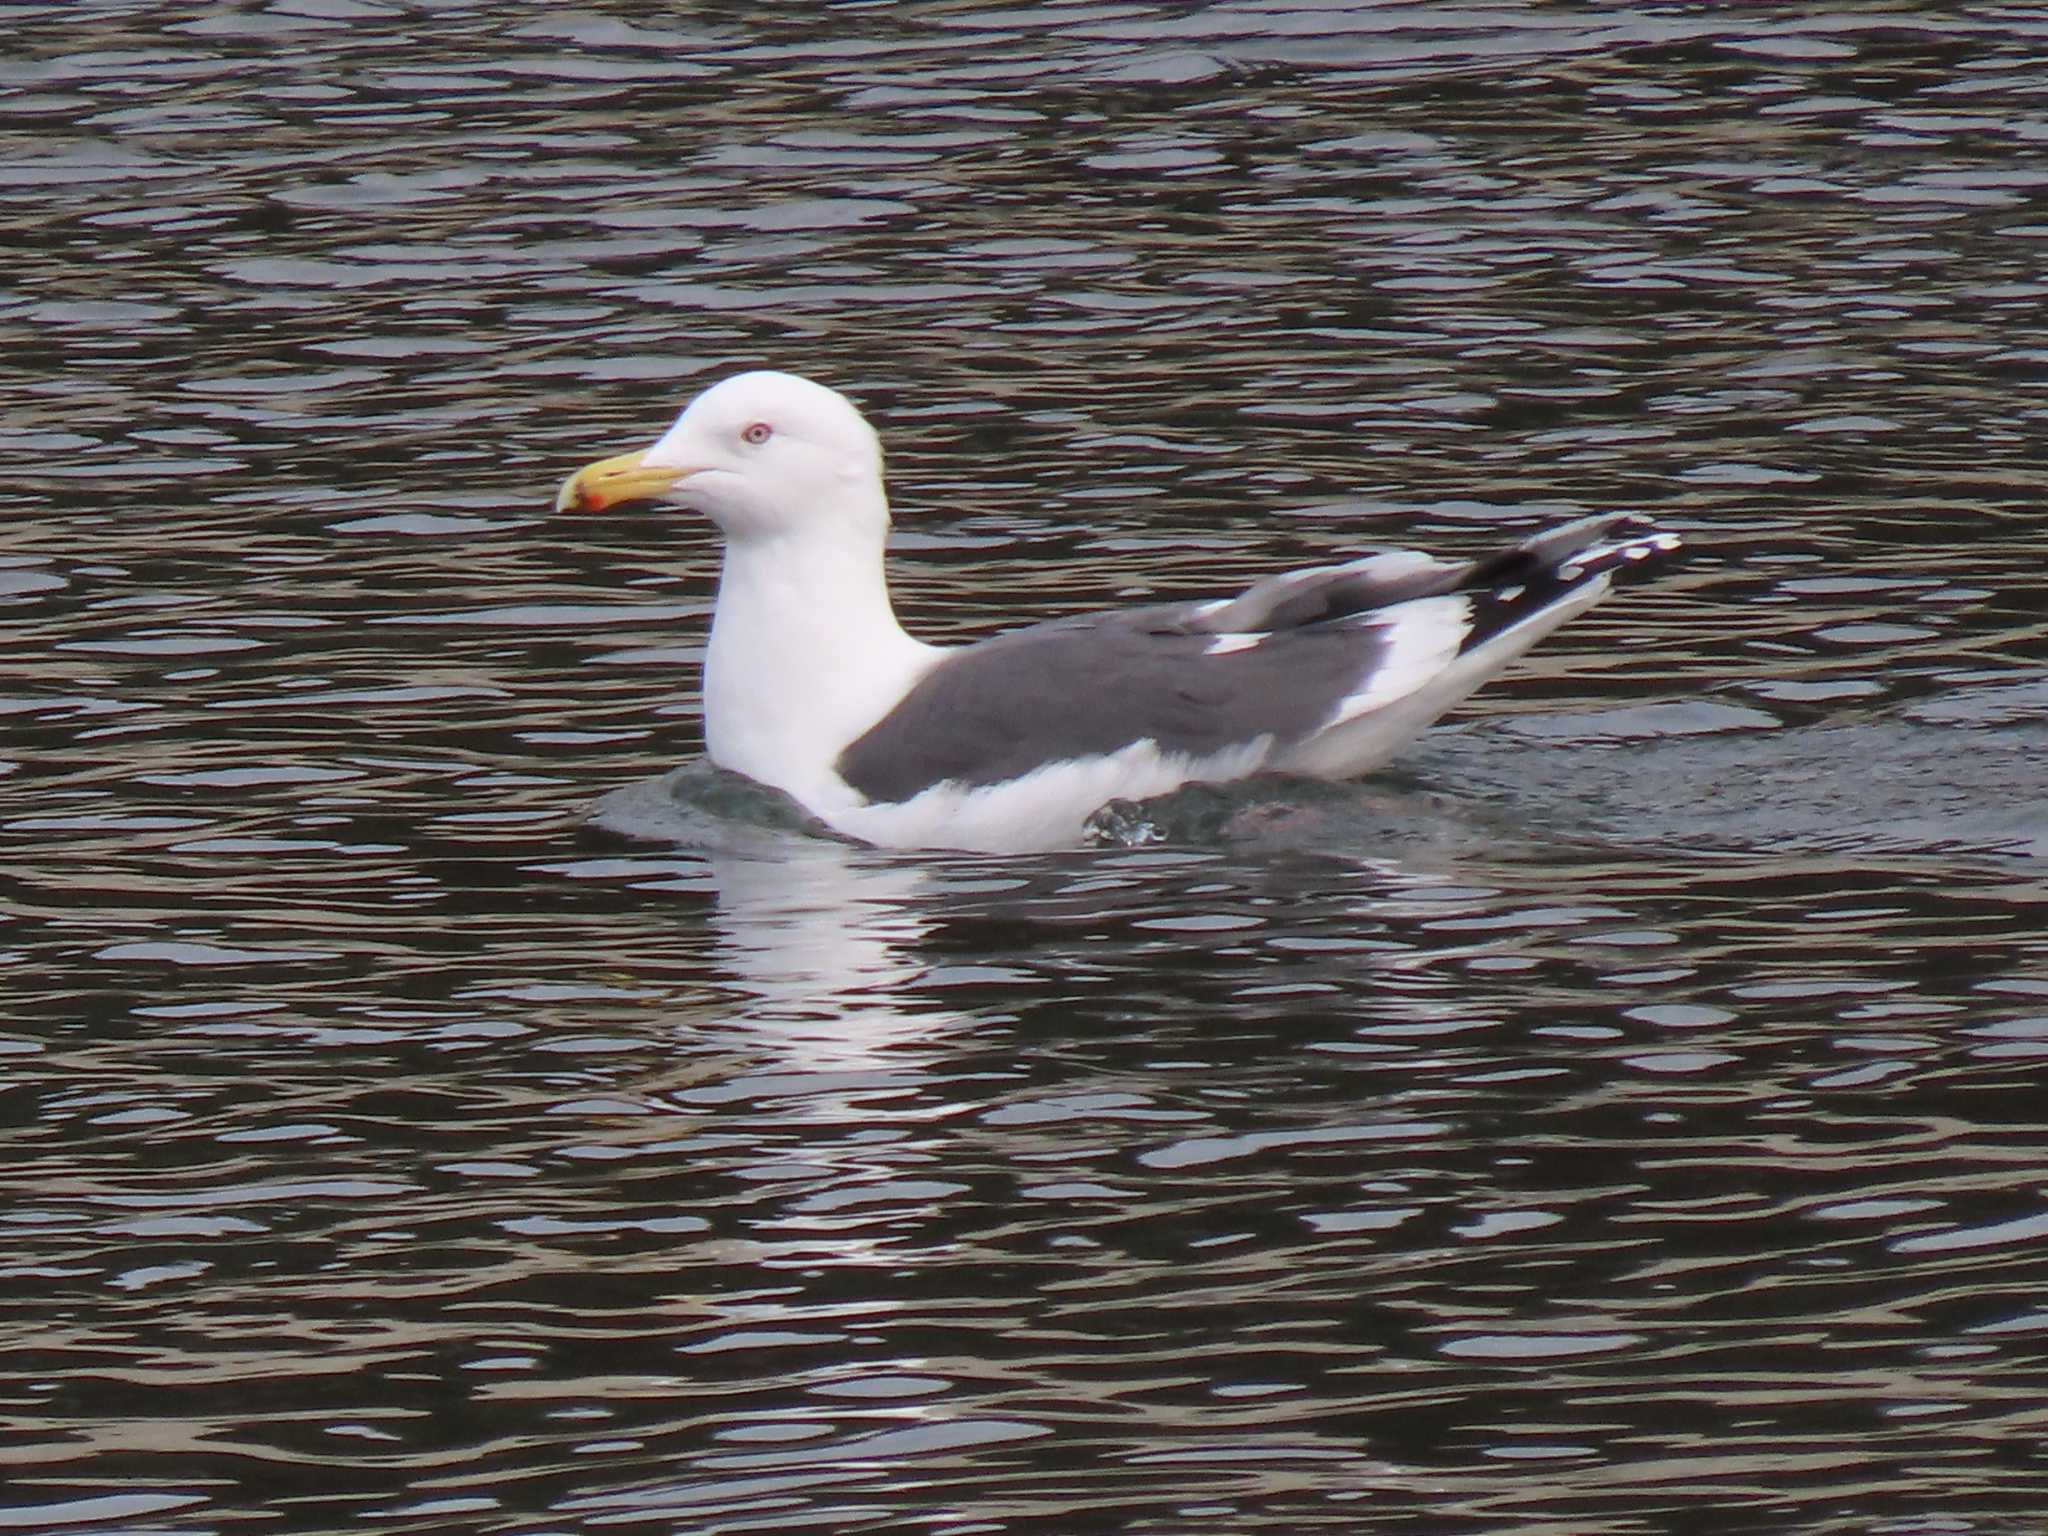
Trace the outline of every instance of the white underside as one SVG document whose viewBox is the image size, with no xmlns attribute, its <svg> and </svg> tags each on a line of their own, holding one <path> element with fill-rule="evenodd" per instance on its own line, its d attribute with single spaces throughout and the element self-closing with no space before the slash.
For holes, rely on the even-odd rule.
<svg viewBox="0 0 2048 1536">
<path fill-rule="evenodd" d="M 994 853 L 1038 852 L 1080 846 L 1090 817 L 1112 800 L 1153 798 L 1192 783 L 1219 783 L 1247 777 L 1270 765 L 1271 737 L 1262 736 L 1226 751 L 1201 758 L 1161 753 L 1153 742 L 1145 739 L 1109 755 L 1051 763 L 1021 777 L 981 788 L 943 782 L 901 802 L 866 802 L 841 780 L 834 804 L 810 803 L 809 808 L 837 832 L 881 846 L 949 848 Z"/>
</svg>

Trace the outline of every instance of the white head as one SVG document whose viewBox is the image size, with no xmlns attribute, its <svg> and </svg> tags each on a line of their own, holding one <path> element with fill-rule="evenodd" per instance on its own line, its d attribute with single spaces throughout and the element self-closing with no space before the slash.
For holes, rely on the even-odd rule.
<svg viewBox="0 0 2048 1536">
<path fill-rule="evenodd" d="M 881 447 L 877 435 L 848 399 L 829 388 L 784 372 L 756 371 L 730 377 L 697 395 L 663 436 L 647 450 L 591 464 L 566 481 L 557 500 L 557 510 L 600 510 L 625 501 L 652 500 L 706 514 L 736 543 L 829 531 L 880 540 L 888 525 Z"/>
</svg>

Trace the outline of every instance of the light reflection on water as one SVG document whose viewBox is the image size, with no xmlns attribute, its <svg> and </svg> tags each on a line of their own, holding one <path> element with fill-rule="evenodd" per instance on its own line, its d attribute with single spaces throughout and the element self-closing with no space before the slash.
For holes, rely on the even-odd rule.
<svg viewBox="0 0 2048 1536">
<path fill-rule="evenodd" d="M 386 1528 L 1514 1530 L 2023 1531 L 2041 1506 L 2043 902 L 2039 569 L 2040 25 L 2015 11 L 1353 7 L 848 7 L 742 17 L 294 2 L 210 13 L 150 5 L 17 6 L 0 75 L 0 310 L 15 515 L 0 529 L 8 1003 L 0 1044 L 7 1527 L 70 1531 Z M 1669 579 L 1616 596 L 1372 785 L 1207 791 L 1143 809 L 1132 841 L 1038 860 L 902 859 L 658 801 L 664 841 L 623 844 L 584 825 L 595 803 L 696 759 L 695 677 L 713 562 L 702 531 L 638 519 L 558 524 L 545 509 L 563 470 L 651 436 L 701 382 L 756 361 L 813 372 L 855 393 L 884 429 L 898 493 L 898 606 L 934 639 L 1096 603 L 1200 593 L 1371 543 L 1467 552 L 1582 510 L 1649 506 L 1694 552 Z"/>
</svg>

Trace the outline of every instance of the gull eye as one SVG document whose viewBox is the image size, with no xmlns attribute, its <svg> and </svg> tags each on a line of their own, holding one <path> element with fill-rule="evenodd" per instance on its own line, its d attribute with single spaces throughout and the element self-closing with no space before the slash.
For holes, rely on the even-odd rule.
<svg viewBox="0 0 2048 1536">
<path fill-rule="evenodd" d="M 749 445 L 758 446 L 766 443 L 773 434 L 773 428 L 765 422 L 756 422 L 747 426 L 740 435 L 743 442 Z"/>
</svg>

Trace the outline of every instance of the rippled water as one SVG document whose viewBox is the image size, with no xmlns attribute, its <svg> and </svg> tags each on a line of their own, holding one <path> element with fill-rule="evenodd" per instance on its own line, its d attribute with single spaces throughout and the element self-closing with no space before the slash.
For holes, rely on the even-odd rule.
<svg viewBox="0 0 2048 1536">
<path fill-rule="evenodd" d="M 0 1531 L 870 1531 L 2021 1532 L 2040 1528 L 2048 1383 L 2048 934 L 2048 630 L 2041 619 L 2048 30 L 2035 7 L 918 3 L 758 9 L 303 0 L 206 7 L 82 1 L 0 7 L 0 363 L 12 514 L 0 530 L 7 1006 L 0 1032 Z M 899 611 L 933 638 L 1137 596 L 1182 596 L 1377 543 L 1465 552 L 1575 512 L 1644 505 L 1688 537 L 1689 561 L 1587 616 L 1380 780 L 1197 794 L 1144 810 L 1143 842 L 1036 859 L 911 859 L 720 822 L 731 792 L 699 770 L 694 679 L 715 556 L 700 528 L 546 515 L 564 471 L 650 437 L 701 382 L 756 362 L 820 375 L 870 408 L 893 452 Z M 587 825 L 620 792 L 652 844 Z"/>
</svg>

